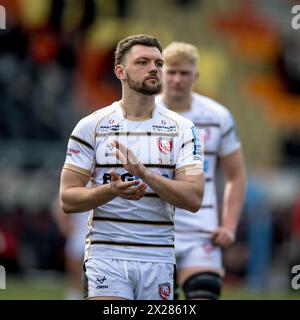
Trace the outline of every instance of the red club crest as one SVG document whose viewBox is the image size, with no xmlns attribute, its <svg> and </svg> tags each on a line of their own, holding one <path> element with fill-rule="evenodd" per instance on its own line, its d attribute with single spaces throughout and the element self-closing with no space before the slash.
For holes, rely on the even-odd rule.
<svg viewBox="0 0 300 320">
<path fill-rule="evenodd" d="M 172 139 L 158 138 L 157 141 L 158 146 L 160 151 L 166 154 L 170 153 L 173 147 L 173 141 Z"/>
<path fill-rule="evenodd" d="M 159 284 L 159 293 L 161 297 L 165 300 L 167 300 L 169 298 L 171 291 L 171 287 L 170 283 L 161 283 L 163 284 Z"/>
<path fill-rule="evenodd" d="M 214 249 L 214 247 L 210 241 L 204 243 L 203 242 L 202 247 L 206 254 L 210 254 Z"/>
</svg>

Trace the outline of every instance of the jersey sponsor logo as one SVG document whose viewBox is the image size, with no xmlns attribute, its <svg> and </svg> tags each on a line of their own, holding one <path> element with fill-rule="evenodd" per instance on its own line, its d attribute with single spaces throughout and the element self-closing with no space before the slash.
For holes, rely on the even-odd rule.
<svg viewBox="0 0 300 320">
<path fill-rule="evenodd" d="M 79 154 L 80 152 L 81 151 L 73 148 L 68 148 L 67 151 L 67 156 L 72 156 L 72 154 Z"/>
<path fill-rule="evenodd" d="M 106 158 L 107 157 L 114 156 L 115 154 L 115 153 L 111 151 L 114 149 L 114 146 L 109 143 L 107 143 L 105 147 L 106 149 L 104 154 Z"/>
<path fill-rule="evenodd" d="M 176 132 L 177 130 L 176 131 L 176 127 L 175 125 L 171 125 L 169 126 L 165 125 L 166 123 L 166 122 L 164 123 L 162 122 L 166 120 L 161 120 L 162 125 L 152 125 L 152 130 L 156 132 Z"/>
<path fill-rule="evenodd" d="M 100 131 L 119 131 L 124 130 L 124 129 L 123 125 L 115 124 L 113 124 L 114 120 L 111 120 L 108 122 L 112 125 L 101 125 L 100 127 Z M 110 122 L 112 121 L 112 123 Z"/>
<path fill-rule="evenodd" d="M 127 172 L 121 175 L 118 174 L 123 182 L 128 182 L 136 180 L 141 180 L 140 178 L 133 175 Z M 104 173 L 103 176 L 103 184 L 106 184 L 111 182 L 111 175 L 108 173 Z M 165 172 L 162 176 L 169 179 L 171 177 L 167 174 Z"/>
<path fill-rule="evenodd" d="M 108 285 L 103 285 L 103 283 L 108 279 L 104 276 L 102 277 L 96 278 L 97 283 L 99 283 L 96 288 L 99 289 L 104 289 L 108 288 Z"/>
<path fill-rule="evenodd" d="M 173 147 L 173 138 L 157 138 L 157 144 L 160 151 L 166 154 L 170 153 Z"/>
<path fill-rule="evenodd" d="M 161 297 L 165 300 L 167 300 L 169 297 L 171 293 L 171 286 L 169 282 L 165 283 L 159 284 L 159 293 Z"/>
<path fill-rule="evenodd" d="M 75 154 L 79 154 L 80 152 L 81 151 L 76 149 L 70 148 L 68 148 L 68 152 L 74 153 Z"/>
</svg>

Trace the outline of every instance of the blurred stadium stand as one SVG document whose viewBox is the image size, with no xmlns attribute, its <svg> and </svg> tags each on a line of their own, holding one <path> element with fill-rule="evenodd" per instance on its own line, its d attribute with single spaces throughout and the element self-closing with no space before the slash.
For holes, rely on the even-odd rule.
<svg viewBox="0 0 300 320">
<path fill-rule="evenodd" d="M 0 173 L 0 264 L 10 263 L 10 271 L 24 271 L 32 269 L 63 269 L 62 239 L 49 213 L 50 206 L 58 190 L 60 171 L 64 161 L 67 139 L 72 129 L 80 118 L 96 109 L 109 104 L 120 97 L 120 85 L 113 73 L 113 51 L 118 39 L 133 33 L 150 33 L 158 36 L 164 46 L 173 40 L 192 42 L 199 47 L 201 75 L 196 90 L 226 104 L 236 118 L 239 135 L 243 143 L 251 184 L 248 189 L 246 205 L 239 229 L 237 242 L 225 253 L 225 262 L 228 269 L 228 281 L 241 283 L 245 280 L 251 289 L 262 290 L 271 287 L 289 288 L 290 264 L 300 262 L 295 243 L 299 243 L 299 230 L 294 226 L 299 224 L 300 170 L 300 59 L 300 32 L 291 28 L 291 7 L 298 1 L 274 0 L 233 1 L 183 0 L 158 1 L 118 0 L 78 0 L 74 1 L 54 0 L 9 0 L 0 2 L 7 10 L 7 30 L 0 30 L 0 143 L 1 147 L 0 164 L 3 169 Z M 262 253 L 262 260 L 253 260 L 253 250 L 257 250 L 257 244 L 250 241 L 256 237 L 266 242 Z M 258 215 L 252 201 L 257 201 L 265 211 Z"/>
</svg>

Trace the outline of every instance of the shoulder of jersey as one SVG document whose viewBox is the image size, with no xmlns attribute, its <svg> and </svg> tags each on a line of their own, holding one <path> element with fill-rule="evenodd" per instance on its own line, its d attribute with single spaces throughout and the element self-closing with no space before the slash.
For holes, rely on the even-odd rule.
<svg viewBox="0 0 300 320">
<path fill-rule="evenodd" d="M 158 103 L 157 104 L 158 110 L 161 115 L 171 119 L 177 123 L 180 127 L 184 127 L 186 126 L 190 127 L 194 125 L 193 124 L 192 121 L 186 118 L 171 110 Z"/>
<path fill-rule="evenodd" d="M 97 110 L 85 117 L 80 120 L 80 123 L 83 125 L 95 125 L 101 120 L 105 118 L 111 114 L 113 114 L 116 109 L 115 107 L 115 103 Z"/>
<path fill-rule="evenodd" d="M 209 97 L 202 95 L 201 95 L 197 93 L 193 93 L 194 101 L 195 105 L 199 104 L 204 108 L 205 108 L 215 114 L 220 115 L 229 113 L 229 111 L 225 106 Z"/>
</svg>

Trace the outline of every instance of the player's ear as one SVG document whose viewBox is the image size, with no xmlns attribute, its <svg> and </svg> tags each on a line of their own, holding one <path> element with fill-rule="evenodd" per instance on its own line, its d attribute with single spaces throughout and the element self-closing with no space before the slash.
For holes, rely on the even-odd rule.
<svg viewBox="0 0 300 320">
<path fill-rule="evenodd" d="M 122 65 L 118 64 L 119 65 L 116 65 L 114 70 L 116 77 L 120 80 L 124 80 L 126 77 L 124 67 Z"/>
</svg>

